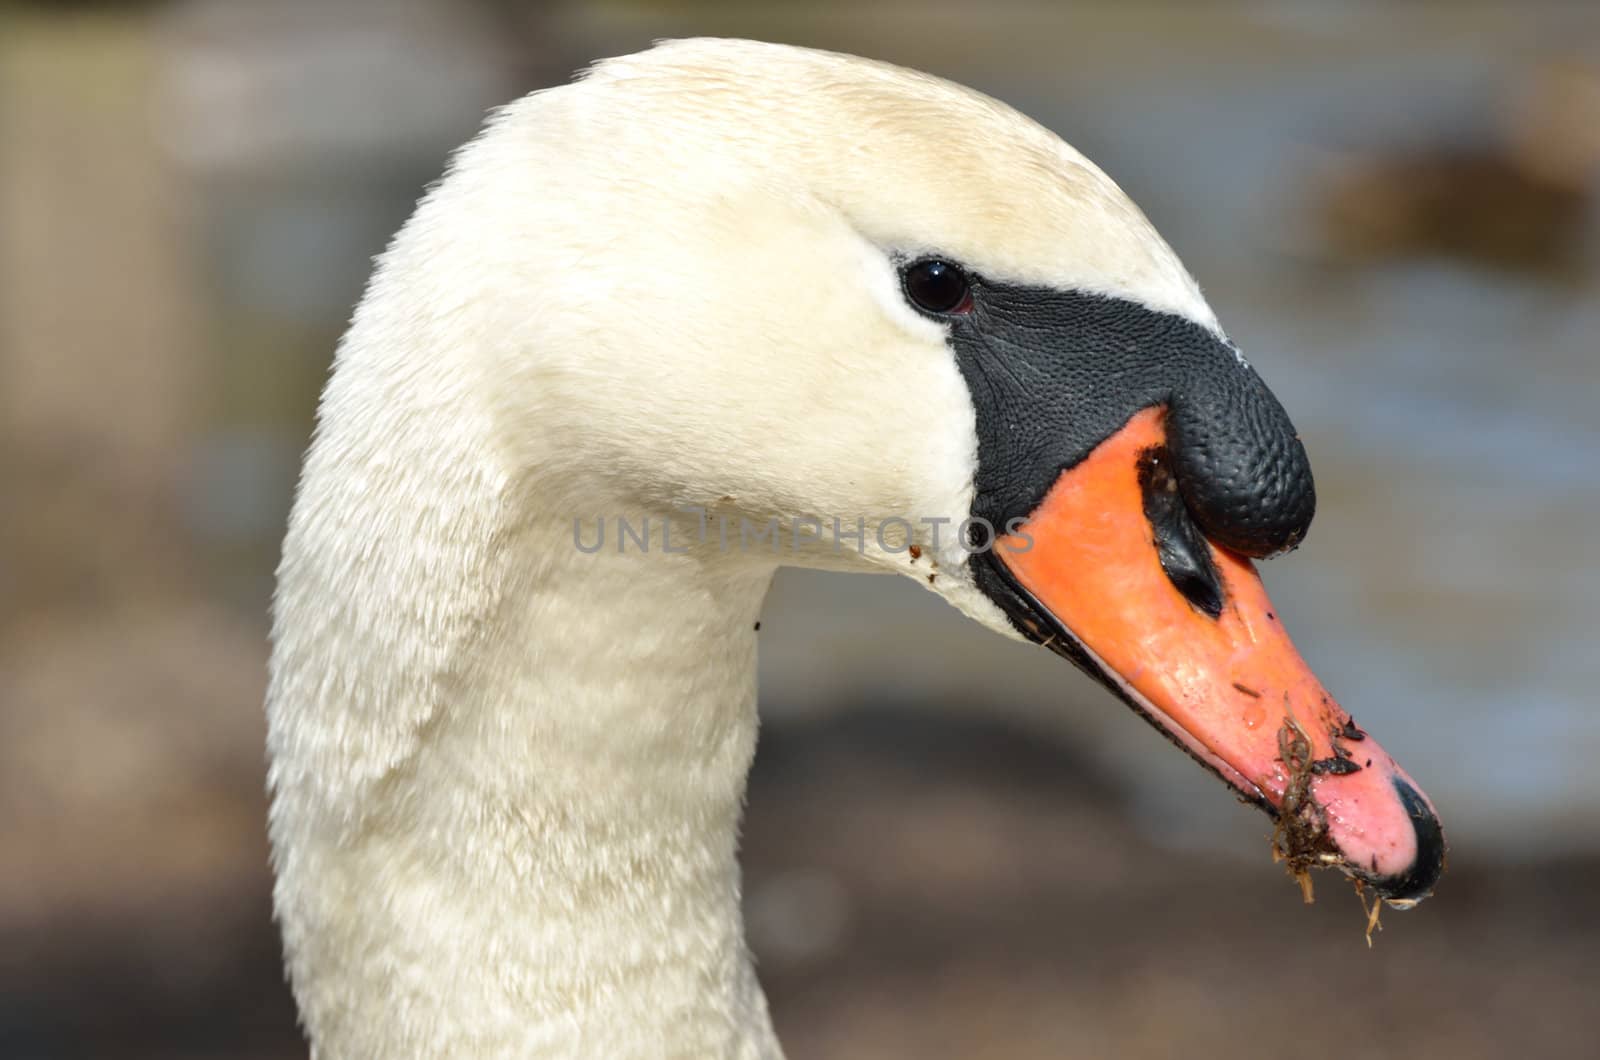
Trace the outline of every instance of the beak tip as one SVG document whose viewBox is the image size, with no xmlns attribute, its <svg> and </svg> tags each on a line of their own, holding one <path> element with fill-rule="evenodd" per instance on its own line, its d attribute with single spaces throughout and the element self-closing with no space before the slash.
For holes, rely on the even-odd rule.
<svg viewBox="0 0 1600 1060">
<path fill-rule="evenodd" d="M 1445 867 L 1446 847 L 1440 822 L 1433 809 L 1419 791 L 1404 778 L 1393 777 L 1395 791 L 1410 820 L 1416 839 L 1416 853 L 1410 867 L 1404 871 L 1367 881 L 1389 905 L 1399 908 L 1410 908 L 1431 894 Z"/>
</svg>

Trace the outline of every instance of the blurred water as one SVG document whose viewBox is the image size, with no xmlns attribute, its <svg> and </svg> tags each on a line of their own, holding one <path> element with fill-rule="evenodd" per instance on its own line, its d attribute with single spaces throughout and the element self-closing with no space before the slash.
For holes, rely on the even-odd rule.
<svg viewBox="0 0 1600 1060">
<path fill-rule="evenodd" d="M 1137 182 L 1184 188 L 1185 203 L 1156 219 L 1208 289 L 1221 317 L 1289 407 L 1309 442 L 1325 499 L 1307 547 L 1267 571 L 1275 595 L 1325 680 L 1360 717 L 1378 712 L 1387 746 L 1416 770 L 1462 835 L 1533 847 L 1600 841 L 1600 779 L 1590 765 L 1600 750 L 1595 631 L 1600 629 L 1600 552 L 1590 527 L 1599 510 L 1600 300 L 1592 276 L 1579 288 L 1438 260 L 1363 269 L 1353 276 L 1285 261 L 1279 230 L 1297 199 L 1298 154 L 1309 141 L 1361 140 L 1379 146 L 1483 138 L 1518 53 L 1445 48 L 1439 53 L 1279 67 L 1238 64 L 1209 82 L 1176 81 L 1144 68 L 1126 91 L 1099 92 L 1118 106 L 1096 109 L 1106 127 L 1154 135 L 1182 164 L 1182 180 L 1123 163 L 1109 137 L 1099 161 Z"/>
<path fill-rule="evenodd" d="M 1368 951 L 1343 888 L 1313 916 L 1265 860 L 1269 821 L 1241 805 L 1110 696 L 1049 653 L 984 633 L 913 580 L 782 572 L 761 618 L 763 738 L 743 843 L 751 937 L 790 1055 L 1149 1055 L 1238 1049 L 1245 1020 L 1264 1049 L 1347 1054 L 1349 1037 L 1316 1031 L 1282 985 L 1314 980 L 1360 1020 L 1364 1056 L 1572 1055 L 1589 1043 L 1600 810 L 1596 544 L 1600 305 L 1592 215 L 1586 266 L 1559 279 L 1426 257 L 1340 268 L 1318 251 L 1305 176 L 1327 147 L 1484 143 L 1508 86 L 1552 53 L 1600 57 L 1600 6 L 1556 1 L 1510 5 L 992 3 L 988 4 L 722 5 L 497 0 L 184 0 L 176 4 L 0 5 L 0 255 L 0 474 L 17 517 L 0 523 L 0 812 L 12 856 L 0 876 L 0 1055 L 304 1056 L 270 918 L 261 748 L 265 610 L 291 488 L 329 358 L 376 253 L 488 106 L 664 35 L 748 35 L 879 56 L 972 83 L 1040 117 L 1113 172 L 1201 278 L 1222 319 L 1295 416 L 1316 464 L 1322 509 L 1306 547 L 1263 570 L 1279 609 L 1318 674 L 1437 799 L 1453 845 L 1441 898 Z M 1587 857 L 1525 864 L 1502 859 L 1586 847 Z M 826 712 L 852 712 L 857 724 L 809 724 Z"/>
<path fill-rule="evenodd" d="M 1309 443 L 1323 500 L 1308 544 L 1264 572 L 1302 650 L 1341 700 L 1376 731 L 1437 800 L 1456 841 L 1525 853 L 1600 843 L 1600 777 L 1591 765 L 1600 753 L 1600 650 L 1600 549 L 1591 525 L 1600 513 L 1600 297 L 1592 275 L 1576 287 L 1439 259 L 1339 271 L 1295 259 L 1281 232 L 1308 194 L 1296 182 L 1313 142 L 1427 143 L 1444 129 L 1465 140 L 1484 136 L 1485 111 L 1509 74 L 1503 61 L 1471 50 L 1283 66 L 1244 60 L 1196 79 L 1189 67 L 1130 65 L 1121 74 L 1098 66 L 1082 79 L 1053 72 L 1049 84 L 1013 73 L 982 87 L 1017 103 L 1091 155 L 1139 200 L 1200 279 L 1225 325 L 1284 401 Z M 1238 839 L 1237 818 L 1202 802 L 1205 783 L 1158 765 L 1159 740 L 1094 721 L 1092 736 L 1123 768 L 1148 781 L 1132 784 L 1153 832 L 1180 843 L 1211 843 L 1222 828 Z M 1010 659 L 998 690 L 1028 687 Z"/>
<path fill-rule="evenodd" d="M 1599 512 L 1599 306 L 1593 274 L 1571 284 L 1433 259 L 1341 270 L 1300 256 L 1309 151 L 1335 146 L 1482 140 L 1507 81 L 1549 41 L 1592 49 L 1600 31 L 1562 8 L 1523 23 L 1480 12 L 1478 35 L 1440 20 L 1303 5 L 1149 22 L 1100 10 L 1075 22 L 1007 12 L 982 20 L 942 10 L 919 37 L 868 12 L 832 19 L 762 12 L 691 18 L 626 8 L 574 13 L 559 44 L 579 60 L 640 48 L 653 37 L 702 32 L 764 36 L 876 54 L 958 78 L 1010 101 L 1060 132 L 1124 183 L 1200 278 L 1226 326 L 1291 411 L 1312 452 L 1323 504 L 1307 546 L 1265 572 L 1301 648 L 1329 685 L 1435 796 L 1456 839 L 1514 850 L 1600 843 L 1599 715 L 1593 691 L 1600 676 L 1600 559 L 1589 527 Z M 784 575 L 772 600 L 763 649 L 763 702 L 775 717 L 881 694 L 1020 711 L 1073 727 L 1125 776 L 1154 833 L 1188 844 L 1240 827 L 1232 806 L 1188 764 L 1051 658 L 983 636 L 915 587 L 814 575 Z M 213 176 L 209 199 L 222 305 L 255 328 L 267 319 L 302 327 L 300 413 L 271 412 L 287 447 L 221 428 L 197 490 L 240 460 L 292 463 L 313 388 L 348 302 L 390 226 L 499 89 L 514 90 L 479 71 L 462 83 L 459 47 L 435 74 L 463 87 L 458 110 L 429 109 L 415 137 L 386 109 L 381 166 L 372 162 L 372 137 L 353 139 L 347 159 L 320 123 L 315 165 L 278 180 Z M 277 503 L 250 509 L 263 540 L 272 536 L 287 500 L 287 473 L 253 469 L 251 480 L 269 482 Z M 406 84 L 427 83 L 427 52 L 398 52 Z M 214 505 L 198 507 L 210 525 L 241 529 Z M 292 117 L 302 96 L 289 92 L 281 107 Z"/>
</svg>

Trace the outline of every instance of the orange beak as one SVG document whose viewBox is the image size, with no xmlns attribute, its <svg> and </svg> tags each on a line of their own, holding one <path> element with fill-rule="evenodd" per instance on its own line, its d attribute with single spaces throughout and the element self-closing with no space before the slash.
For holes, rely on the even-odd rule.
<svg viewBox="0 0 1600 1060">
<path fill-rule="evenodd" d="M 1427 896 L 1443 867 L 1444 843 L 1437 817 L 1429 801 L 1386 752 L 1333 700 L 1297 653 L 1250 560 L 1198 539 L 1205 590 L 1182 592 L 1182 578 L 1164 563 L 1163 542 L 1150 514 L 1152 489 L 1158 502 L 1181 506 L 1173 480 L 1160 477 L 1166 437 L 1164 409 L 1146 409 L 1059 478 L 1027 521 L 996 543 L 992 556 L 1031 612 L 1020 620 L 1039 639 L 1094 672 L 1151 722 L 1240 793 L 1278 819 L 1277 850 L 1297 873 L 1311 867 L 1337 867 L 1369 884 L 1393 905 L 1407 906 Z"/>
</svg>

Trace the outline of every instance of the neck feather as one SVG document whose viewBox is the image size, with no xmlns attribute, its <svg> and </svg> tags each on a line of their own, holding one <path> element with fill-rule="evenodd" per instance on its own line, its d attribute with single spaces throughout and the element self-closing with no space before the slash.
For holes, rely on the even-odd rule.
<svg viewBox="0 0 1600 1060">
<path fill-rule="evenodd" d="M 487 437 L 441 380 L 418 380 L 439 413 L 349 410 L 365 366 L 343 363 L 325 397 L 322 427 L 308 459 L 279 577 L 268 710 L 276 905 L 301 1014 L 319 1057 L 777 1056 L 777 1048 L 742 939 L 736 840 L 745 780 L 756 742 L 754 624 L 771 571 L 704 556 L 579 551 L 569 521 L 528 517 L 528 487 L 497 469 Z"/>
</svg>

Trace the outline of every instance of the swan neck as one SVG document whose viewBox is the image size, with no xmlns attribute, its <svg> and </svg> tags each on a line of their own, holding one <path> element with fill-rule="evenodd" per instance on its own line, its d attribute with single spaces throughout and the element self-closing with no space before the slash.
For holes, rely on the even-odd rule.
<svg viewBox="0 0 1600 1060">
<path fill-rule="evenodd" d="M 779 1056 L 743 939 L 736 836 L 756 734 L 754 625 L 771 572 L 717 562 L 702 556 L 580 551 L 570 522 L 527 516 L 529 487 L 478 461 L 411 462 L 384 448 L 385 475 L 361 476 L 359 453 L 326 430 L 310 455 L 280 574 L 269 712 L 277 908 L 301 1015 L 320 1057 L 363 1056 Z"/>
</svg>

